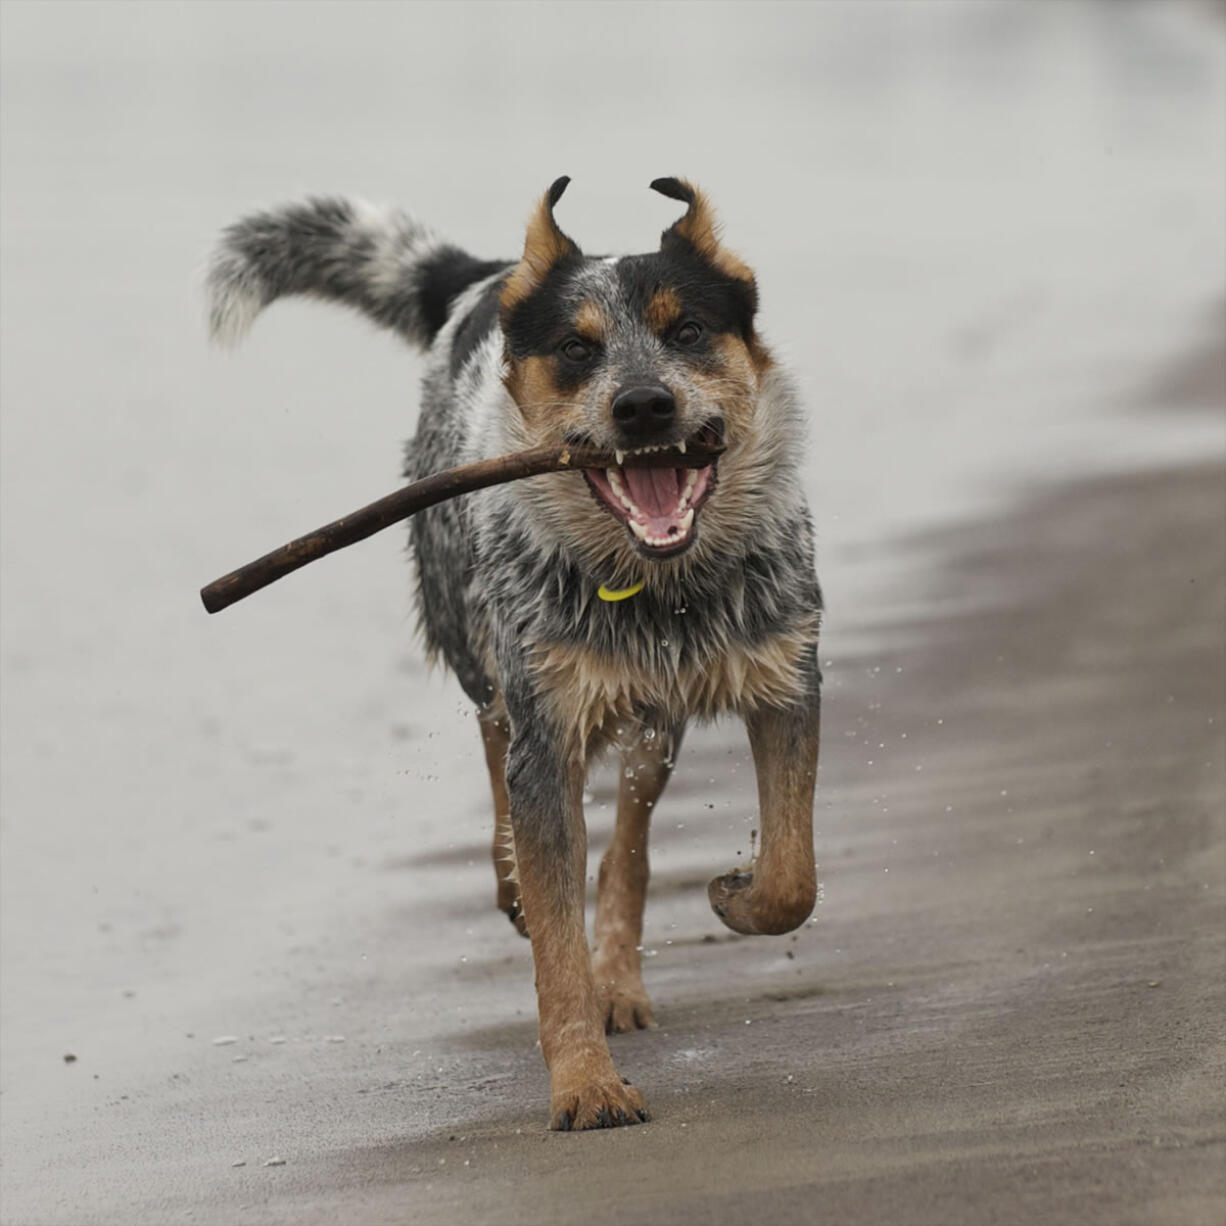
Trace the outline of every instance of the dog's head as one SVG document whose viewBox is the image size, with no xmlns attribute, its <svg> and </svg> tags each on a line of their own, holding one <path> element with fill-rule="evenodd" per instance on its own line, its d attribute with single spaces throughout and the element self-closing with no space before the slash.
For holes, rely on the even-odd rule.
<svg viewBox="0 0 1226 1226">
<path fill-rule="evenodd" d="M 753 272 L 720 242 L 714 214 L 704 195 L 682 179 L 657 179 L 651 188 L 688 205 L 685 214 L 664 233 L 657 252 L 617 258 L 588 258 L 559 227 L 552 212 L 570 180 L 554 182 L 530 218 L 522 261 L 509 274 L 501 294 L 501 321 L 505 344 L 505 384 L 518 409 L 517 435 L 526 445 L 585 444 L 620 453 L 626 462 L 605 470 L 584 470 L 587 489 L 552 481 L 546 513 L 593 556 L 662 560 L 687 554 L 702 535 L 716 537 L 736 529 L 747 483 L 763 458 L 753 444 L 761 387 L 772 362 L 754 333 L 757 293 Z M 728 447 L 720 460 L 704 468 L 634 467 L 634 452 L 718 444 Z"/>
</svg>

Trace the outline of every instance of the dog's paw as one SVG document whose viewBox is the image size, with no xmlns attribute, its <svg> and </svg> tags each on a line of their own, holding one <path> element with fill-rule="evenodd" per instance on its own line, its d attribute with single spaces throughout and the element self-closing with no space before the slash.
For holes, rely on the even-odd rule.
<svg viewBox="0 0 1226 1226">
<path fill-rule="evenodd" d="M 650 1117 L 646 1109 L 642 1094 L 626 1081 L 600 1081 L 579 1088 L 555 1092 L 552 1097 L 550 1129 L 558 1131 L 573 1131 L 628 1126 L 648 1121 Z"/>
<path fill-rule="evenodd" d="M 753 872 L 734 871 L 712 879 L 708 885 L 708 897 L 712 910 L 731 930 L 743 933 L 752 933 L 758 930 L 754 927 L 746 926 L 748 908 L 746 894 L 753 886 Z"/>
<path fill-rule="evenodd" d="M 815 893 L 809 884 L 802 882 L 798 886 L 773 894 L 755 882 L 755 872 L 735 870 L 712 880 L 707 887 L 711 908 L 729 929 L 742 934 L 751 935 L 757 934 L 776 935 L 792 931 L 801 925 L 811 913 L 815 900 Z"/>
<path fill-rule="evenodd" d="M 645 991 L 640 986 L 623 990 L 612 984 L 608 989 L 601 990 L 601 998 L 604 1015 L 606 1033 L 623 1033 L 641 1029 L 651 1029 L 657 1027 L 651 1002 Z"/>
</svg>

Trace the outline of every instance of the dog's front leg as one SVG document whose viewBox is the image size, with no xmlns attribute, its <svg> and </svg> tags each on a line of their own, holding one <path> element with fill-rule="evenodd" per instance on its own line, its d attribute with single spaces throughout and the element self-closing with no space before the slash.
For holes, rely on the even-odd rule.
<svg viewBox="0 0 1226 1226">
<path fill-rule="evenodd" d="M 820 731 L 819 679 L 815 676 L 805 700 L 789 708 L 759 708 L 745 716 L 757 774 L 760 807 L 761 851 L 748 871 L 735 871 L 714 879 L 707 888 L 712 908 L 729 928 L 744 934 L 781 934 L 799 927 L 811 913 L 816 899 L 816 875 L 812 823 Z"/>
<path fill-rule="evenodd" d="M 641 1094 L 617 1075 L 605 1038 L 604 1013 L 592 975 L 584 921 L 586 834 L 581 802 L 585 762 L 581 746 L 571 730 L 563 730 L 534 702 L 529 709 L 512 712 L 513 730 L 507 765 L 507 782 L 523 911 L 531 941 L 536 974 L 541 1048 L 551 1077 L 551 1127 L 558 1130 L 585 1129 L 633 1124 L 647 1118 Z"/>
</svg>

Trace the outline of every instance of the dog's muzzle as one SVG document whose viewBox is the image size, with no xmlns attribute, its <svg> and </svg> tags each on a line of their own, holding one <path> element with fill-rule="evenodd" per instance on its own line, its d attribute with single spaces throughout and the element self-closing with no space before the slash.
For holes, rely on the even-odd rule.
<svg viewBox="0 0 1226 1226">
<path fill-rule="evenodd" d="M 584 469 L 584 474 L 598 503 L 626 525 L 640 553 L 653 558 L 670 557 L 685 552 L 695 541 L 697 512 L 710 495 L 715 485 L 717 460 L 699 468 L 659 466 L 658 461 L 651 467 L 635 466 L 635 457 L 650 453 L 674 451 L 681 455 L 690 444 L 716 446 L 722 443 L 722 423 L 709 423 L 687 441 L 670 444 L 659 443 L 616 452 L 617 465 L 604 469 Z"/>
</svg>

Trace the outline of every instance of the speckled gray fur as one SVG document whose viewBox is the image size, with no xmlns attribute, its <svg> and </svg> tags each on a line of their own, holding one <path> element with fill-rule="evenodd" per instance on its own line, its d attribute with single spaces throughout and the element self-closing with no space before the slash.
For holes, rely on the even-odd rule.
<svg viewBox="0 0 1226 1226">
<path fill-rule="evenodd" d="M 487 490 L 425 510 L 411 521 L 420 623 L 429 653 L 447 662 L 474 703 L 504 702 L 513 727 L 512 774 L 548 778 L 554 737 L 533 666 L 532 650 L 543 644 L 587 645 L 603 655 L 660 670 L 714 660 L 731 647 L 752 646 L 815 617 L 822 603 L 813 567 L 813 530 L 795 469 L 802 421 L 787 377 L 776 371 L 763 386 L 754 439 L 729 439 L 728 464 L 740 449 L 755 479 L 738 522 L 722 524 L 717 538 L 700 531 L 696 545 L 681 557 L 653 562 L 619 546 L 595 557 L 553 512 L 551 482 L 583 482 L 580 473 L 535 478 Z M 478 264 L 400 213 L 327 199 L 269 211 L 239 222 L 227 231 L 212 265 L 209 285 L 215 336 L 237 338 L 261 308 L 285 293 L 312 294 L 345 303 L 429 351 L 418 430 L 407 450 L 405 474 L 412 479 L 467 461 L 502 454 L 524 445 L 519 409 L 504 386 L 506 352 L 496 299 L 511 262 Z M 563 291 L 569 298 L 597 301 L 613 323 L 617 367 L 651 372 L 668 358 L 641 328 L 624 324 L 635 258 L 583 260 Z M 445 319 L 435 333 L 423 295 L 423 267 L 465 260 L 468 273 L 445 298 Z M 609 604 L 595 597 L 600 584 L 629 584 L 650 569 L 654 580 L 632 600 Z M 819 684 L 815 638 L 796 688 L 801 701 L 817 702 Z M 719 711 L 644 711 L 641 718 L 665 728 Z M 597 443 L 614 445 L 599 419 L 608 387 L 592 392 L 589 432 Z"/>
</svg>

